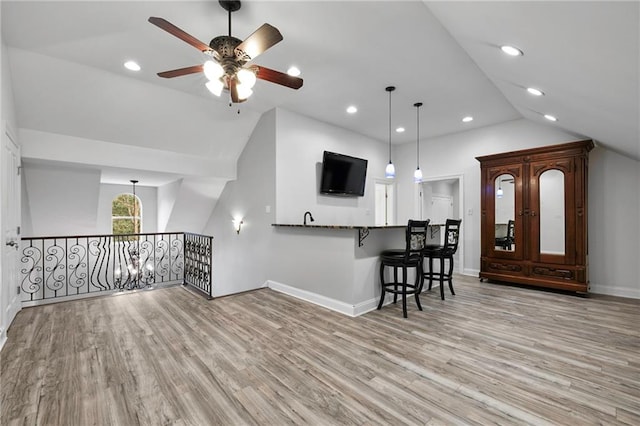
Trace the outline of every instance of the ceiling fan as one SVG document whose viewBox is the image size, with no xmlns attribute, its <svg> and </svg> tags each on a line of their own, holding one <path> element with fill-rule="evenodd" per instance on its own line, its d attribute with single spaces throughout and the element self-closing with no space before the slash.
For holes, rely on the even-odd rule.
<svg viewBox="0 0 640 426">
<path fill-rule="evenodd" d="M 202 64 L 158 73 L 159 77 L 170 78 L 203 72 L 209 81 L 206 84 L 207 89 L 219 97 L 223 90 L 228 90 L 233 103 L 243 102 L 253 93 L 252 88 L 257 78 L 294 89 L 298 89 L 304 84 L 302 79 L 278 71 L 254 64 L 247 64 L 259 55 L 282 40 L 282 36 L 278 29 L 266 23 L 261 26 L 244 40 L 231 36 L 231 13 L 240 9 L 242 2 L 238 0 L 232 1 L 219 0 L 220 5 L 228 12 L 229 32 L 227 36 L 217 36 L 207 45 L 164 19 L 157 17 L 150 17 L 148 21 L 194 47 L 210 57 Z"/>
</svg>

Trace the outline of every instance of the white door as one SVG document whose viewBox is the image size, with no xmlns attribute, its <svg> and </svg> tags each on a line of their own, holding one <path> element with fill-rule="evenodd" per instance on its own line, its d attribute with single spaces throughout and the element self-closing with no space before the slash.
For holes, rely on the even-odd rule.
<svg viewBox="0 0 640 426">
<path fill-rule="evenodd" d="M 2 152 L 0 156 L 2 179 L 0 187 L 2 204 L 0 215 L 2 238 L 2 262 L 0 267 L 2 278 L 0 285 L 0 345 L 6 338 L 6 330 L 20 308 L 20 302 L 18 294 L 19 279 L 18 272 L 18 260 L 20 214 L 20 151 L 18 146 L 5 125 L 2 134 Z"/>
<path fill-rule="evenodd" d="M 437 195 L 433 194 L 431 198 L 432 208 L 432 215 L 431 222 L 435 224 L 445 224 L 446 219 L 453 218 L 453 197 L 448 195 Z"/>
<path fill-rule="evenodd" d="M 378 226 L 391 225 L 395 224 L 394 211 L 394 187 L 392 183 L 386 183 L 376 182 L 375 187 L 375 225 Z"/>
</svg>

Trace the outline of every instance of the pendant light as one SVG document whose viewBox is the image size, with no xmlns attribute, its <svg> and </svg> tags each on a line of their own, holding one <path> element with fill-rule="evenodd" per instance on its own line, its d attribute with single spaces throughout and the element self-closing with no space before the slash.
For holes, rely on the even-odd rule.
<svg viewBox="0 0 640 426">
<path fill-rule="evenodd" d="M 417 128 L 416 147 L 417 155 L 416 153 L 417 167 L 414 173 L 414 182 L 418 183 L 422 182 L 423 176 L 419 164 L 420 153 L 419 149 L 420 141 L 419 113 L 419 109 L 424 103 L 418 102 L 413 105 L 416 107 L 417 115 Z"/>
<path fill-rule="evenodd" d="M 389 86 L 385 89 L 389 94 L 389 162 L 386 167 L 385 172 L 385 178 L 395 178 L 395 168 L 391 160 L 391 92 L 395 90 L 395 86 Z"/>
</svg>

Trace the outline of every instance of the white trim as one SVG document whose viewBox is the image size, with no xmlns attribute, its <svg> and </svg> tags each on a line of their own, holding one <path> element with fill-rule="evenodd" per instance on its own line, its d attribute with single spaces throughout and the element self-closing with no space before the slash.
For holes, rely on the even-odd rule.
<svg viewBox="0 0 640 426">
<path fill-rule="evenodd" d="M 267 280 L 263 286 L 288 295 L 343 314 L 352 317 L 356 317 L 367 313 L 376 310 L 379 302 L 378 297 L 361 302 L 355 305 L 353 305 L 310 292 L 273 281 Z M 388 293 L 382 306 L 392 303 L 393 298 L 393 294 Z M 432 290 L 439 287 L 439 283 L 434 281 L 432 286 Z M 423 289 L 423 293 L 428 290 Z"/>
<path fill-rule="evenodd" d="M 589 288 L 589 292 L 595 294 L 614 296 L 637 299 L 640 299 L 640 289 L 636 288 L 620 287 L 614 287 L 605 285 L 590 283 Z"/>
<path fill-rule="evenodd" d="M 464 268 L 462 272 L 462 275 L 469 276 L 479 277 L 480 270 L 468 268 Z"/>
<path fill-rule="evenodd" d="M 268 287 L 274 290 L 323 307 L 352 317 L 356 316 L 356 306 L 337 300 L 301 289 L 284 284 L 269 280 L 264 284 Z M 363 302 L 366 305 L 370 302 Z"/>
</svg>

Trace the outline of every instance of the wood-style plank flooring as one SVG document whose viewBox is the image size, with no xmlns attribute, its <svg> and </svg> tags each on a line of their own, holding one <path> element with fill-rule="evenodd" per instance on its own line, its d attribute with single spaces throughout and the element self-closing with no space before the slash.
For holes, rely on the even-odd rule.
<svg viewBox="0 0 640 426">
<path fill-rule="evenodd" d="M 9 339 L 1 353 L 1 425 L 281 425 L 528 424 L 541 425 L 640 424 L 640 301 L 596 296 L 586 298 L 531 289 L 478 282 L 475 278 L 456 276 L 454 283 L 457 294 L 441 302 L 437 288 L 421 297 L 424 311 L 418 312 L 412 299 L 408 319 L 403 319 L 400 302 L 354 319 L 267 289 L 208 301 L 179 287 L 28 308 L 19 313 L 9 331 Z"/>
</svg>

